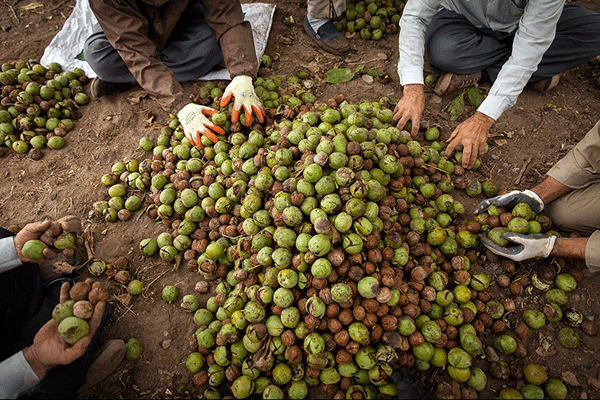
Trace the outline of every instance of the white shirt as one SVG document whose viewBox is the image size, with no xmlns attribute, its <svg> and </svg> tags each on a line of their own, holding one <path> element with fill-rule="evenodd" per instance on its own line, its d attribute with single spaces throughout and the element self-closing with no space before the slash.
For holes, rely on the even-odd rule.
<svg viewBox="0 0 600 400">
<path fill-rule="evenodd" d="M 1 362 L 0 363 L 0 398 L 17 398 L 20 394 L 34 386 L 39 380 L 39 379 L 25 358 L 22 351 L 21 351 Z M 0 239 L 0 274 L 23 264 L 22 263 L 16 253 L 13 236 Z"/>
<path fill-rule="evenodd" d="M 477 110 L 496 120 L 506 110 L 514 105 L 517 98 L 535 71 L 544 54 L 553 42 L 557 24 L 566 0 L 408 0 L 400 21 L 399 54 L 398 72 L 401 84 L 424 84 L 423 71 L 426 29 L 435 14 L 442 8 L 454 11 L 464 16 L 476 27 L 487 27 L 496 31 L 509 32 L 516 30 L 510 58 L 502 67 L 487 97 Z"/>
</svg>

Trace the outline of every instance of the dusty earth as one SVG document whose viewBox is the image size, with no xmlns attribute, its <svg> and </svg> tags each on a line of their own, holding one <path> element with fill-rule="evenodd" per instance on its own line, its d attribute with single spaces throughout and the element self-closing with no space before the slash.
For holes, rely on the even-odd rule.
<svg viewBox="0 0 600 400">
<path fill-rule="evenodd" d="M 103 334 L 103 339 L 137 337 L 145 345 L 142 357 L 135 361 L 123 361 L 117 372 L 98 385 L 80 394 L 84 398 L 107 398 L 194 397 L 199 395 L 184 364 L 187 353 L 187 336 L 195 330 L 191 318 L 175 305 L 169 305 L 160 300 L 160 291 L 165 284 L 176 284 L 183 293 L 192 293 L 199 276 L 154 258 L 142 258 L 137 247 L 139 240 L 162 233 L 163 227 L 144 214 L 135 216 L 130 221 L 111 224 L 88 216 L 94 201 L 104 199 L 107 193 L 99 181 L 114 162 L 133 157 L 140 159 L 147 157 L 137 144 L 141 136 L 155 137 L 169 118 L 151 98 L 143 98 L 138 102 L 127 100 L 131 92 L 103 98 L 83 108 L 83 116 L 67 137 L 67 146 L 59 151 L 44 150 L 44 158 L 37 162 L 9 151 L 0 161 L 0 225 L 15 230 L 29 222 L 71 214 L 81 217 L 94 233 L 96 255 L 108 262 L 125 255 L 130 261 L 130 270 L 146 286 L 143 295 L 129 299 L 125 289 L 113 284 L 116 311 Z M 600 117 L 600 91 L 593 83 L 600 75 L 600 67 L 586 64 L 564 74 L 557 88 L 545 96 L 526 88 L 515 107 L 503 115 L 493 127 L 489 141 L 490 151 L 482 160 L 482 170 L 473 173 L 481 180 L 492 179 L 505 188 L 527 189 L 540 181 L 548 169 L 582 138 Z M 352 38 L 353 53 L 345 58 L 328 55 L 314 46 L 303 32 L 301 23 L 305 13 L 305 2 L 297 0 L 276 1 L 277 9 L 266 53 L 274 58 L 271 74 L 293 74 L 301 68 L 310 72 L 316 84 L 313 90 L 322 100 L 342 93 L 350 101 L 377 100 L 384 95 L 396 100 L 401 95 L 396 71 L 397 37 L 386 37 L 378 42 L 366 42 L 358 38 Z M 32 0 L 6 0 L 0 6 L 0 62 L 40 58 L 46 46 L 71 12 L 75 1 L 48 0 L 38 7 L 23 10 Z M 529 354 L 524 361 L 545 364 L 551 376 L 558 377 L 571 371 L 576 379 L 569 381 L 569 397 L 600 397 L 598 338 L 582 335 L 582 343 L 577 350 L 568 350 L 557 344 L 558 323 L 527 340 Z M 596 291 L 600 277 L 587 275 L 571 299 L 571 305 L 576 306 L 587 316 L 594 317 L 600 313 L 600 305 Z M 349 83 L 334 85 L 324 83 L 324 72 L 335 67 L 355 68 L 360 65 L 370 67 L 390 79 L 368 83 L 358 75 Z M 439 123 L 446 138 L 455 126 L 474 111 L 470 108 L 456 121 L 451 121 L 446 106 L 453 98 L 441 98 L 430 93 L 428 97 L 425 120 Z M 430 375 L 415 374 L 429 390 L 435 382 L 447 379 L 445 372 L 438 370 Z M 491 381 L 483 396 L 493 396 L 510 382 Z M 554 347 L 543 357 L 536 352 L 546 336 Z M 600 12 L 600 0 L 577 3 Z M 484 268 L 493 275 L 501 271 L 498 265 L 489 262 Z M 508 291 L 495 286 L 494 296 L 498 299 L 509 295 Z M 468 211 L 481 199 L 464 198 Z M 197 86 L 188 83 L 185 87 L 191 94 Z"/>
</svg>

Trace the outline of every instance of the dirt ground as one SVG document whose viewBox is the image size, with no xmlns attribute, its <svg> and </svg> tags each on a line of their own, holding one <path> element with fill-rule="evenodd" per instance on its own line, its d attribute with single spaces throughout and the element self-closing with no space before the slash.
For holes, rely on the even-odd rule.
<svg viewBox="0 0 600 400">
<path fill-rule="evenodd" d="M 130 260 L 130 270 L 145 286 L 144 294 L 134 299 L 127 298 L 125 287 L 114 287 L 116 311 L 103 335 L 103 339 L 136 337 L 145 345 L 142 357 L 135 361 L 123 361 L 117 372 L 90 390 L 81 393 L 81 398 L 142 398 L 195 397 L 199 395 L 184 364 L 187 353 L 188 337 L 195 329 L 191 318 L 176 305 L 169 305 L 160 300 L 160 291 L 165 284 L 176 284 L 183 293 L 192 293 L 199 276 L 156 259 L 143 258 L 137 249 L 140 239 L 157 236 L 164 228 L 144 214 L 135 216 L 130 221 L 110 224 L 88 216 L 93 202 L 105 198 L 105 188 L 99 181 L 114 162 L 133 157 L 141 159 L 148 157 L 137 145 L 141 136 L 155 137 L 168 118 L 153 99 L 143 98 L 137 104 L 127 101 L 128 93 L 95 100 L 82 109 L 83 116 L 66 138 L 67 146 L 59 151 L 44 150 L 45 156 L 37 162 L 9 151 L 0 161 L 0 225 L 14 229 L 33 221 L 73 214 L 81 217 L 94 231 L 96 256 L 108 261 L 124 255 Z M 545 95 L 526 89 L 514 107 L 503 115 L 492 128 L 489 140 L 490 152 L 482 158 L 483 168 L 475 174 L 481 179 L 492 179 L 505 188 L 527 189 L 539 182 L 547 170 L 584 136 L 600 117 L 600 91 L 593 83 L 600 75 L 600 67 L 586 64 L 564 74 L 555 90 Z M 396 70 L 398 54 L 397 37 L 387 37 L 378 42 L 366 42 L 358 38 L 351 39 L 353 52 L 345 58 L 330 55 L 313 46 L 303 31 L 302 24 L 306 6 L 303 0 L 272 1 L 278 5 L 266 53 L 274 59 L 272 74 L 294 74 L 301 68 L 310 71 L 316 84 L 312 91 L 323 100 L 342 93 L 350 101 L 376 101 L 384 95 L 397 100 L 401 94 Z M 6 0 L 0 7 L 0 63 L 22 59 L 38 59 L 70 13 L 76 1 L 48 0 L 36 8 L 24 9 L 32 0 Z M 577 379 L 569 384 L 569 397 L 600 398 L 600 383 L 597 379 L 600 361 L 596 338 L 582 335 L 582 343 L 577 350 L 567 350 L 558 345 L 556 338 L 559 323 L 527 341 L 529 354 L 524 361 L 545 364 L 551 376 L 558 377 L 570 370 Z M 359 76 L 347 83 L 336 85 L 324 83 L 324 73 L 335 66 L 354 68 L 360 64 L 375 68 L 380 75 L 389 75 L 388 81 L 368 83 Z M 600 312 L 600 303 L 594 290 L 600 284 L 600 275 L 587 275 L 570 302 L 587 316 L 596 317 Z M 456 121 L 451 121 L 446 107 L 451 98 L 441 98 L 429 93 L 424 120 L 441 124 L 443 135 L 448 136 L 454 127 L 474 111 L 471 107 Z M 437 370 L 434 374 L 418 375 L 429 389 L 434 381 L 444 379 L 445 373 Z M 493 396 L 510 381 L 491 381 L 483 396 Z M 541 356 L 536 352 L 547 335 L 555 348 Z M 600 0 L 577 2 L 595 11 L 600 11 Z M 492 275 L 501 272 L 496 264 L 486 264 L 485 269 Z M 508 290 L 497 287 L 494 293 L 498 299 L 508 295 Z M 478 200 L 465 198 L 469 213 Z M 194 92 L 194 84 L 186 84 L 186 91 Z"/>
</svg>

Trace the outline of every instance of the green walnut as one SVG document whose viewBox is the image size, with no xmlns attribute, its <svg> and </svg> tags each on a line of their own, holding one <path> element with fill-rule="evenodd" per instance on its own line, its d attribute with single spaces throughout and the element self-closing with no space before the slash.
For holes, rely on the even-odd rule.
<svg viewBox="0 0 600 400">
<path fill-rule="evenodd" d="M 23 246 L 21 250 L 22 254 L 27 258 L 37 261 L 44 259 L 43 251 L 47 248 L 47 245 L 43 242 L 39 240 L 34 239 L 32 240 L 28 240 Z"/>
<path fill-rule="evenodd" d="M 134 338 L 130 338 L 126 343 L 125 348 L 126 346 L 126 353 L 125 355 L 128 360 L 134 360 L 140 357 L 143 350 L 143 347 L 141 343 L 138 339 Z"/>
<path fill-rule="evenodd" d="M 58 332 L 60 337 L 66 342 L 72 345 L 89 333 L 89 327 L 88 323 L 84 320 L 80 318 L 74 316 L 70 316 L 65 318 L 59 323 L 58 328 Z"/>
</svg>

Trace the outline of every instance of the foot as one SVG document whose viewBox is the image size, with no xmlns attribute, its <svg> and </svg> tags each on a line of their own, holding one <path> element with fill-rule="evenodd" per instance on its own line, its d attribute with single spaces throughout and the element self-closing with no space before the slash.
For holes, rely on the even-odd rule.
<svg viewBox="0 0 600 400">
<path fill-rule="evenodd" d="M 326 51 L 336 55 L 345 55 L 350 49 L 349 41 L 336 29 L 331 20 L 330 20 L 320 27 L 315 31 L 310 24 L 307 17 L 304 18 L 304 28 L 308 35 L 314 40 L 317 45 Z"/>
<path fill-rule="evenodd" d="M 440 76 L 434 89 L 434 91 L 437 95 L 442 96 L 453 91 L 457 89 L 471 86 L 477 83 L 482 76 L 482 72 L 477 72 L 470 74 L 457 74 L 446 72 Z"/>
<path fill-rule="evenodd" d="M 126 83 L 115 83 L 104 81 L 97 77 L 91 80 L 90 85 L 90 92 L 92 99 L 97 99 L 105 95 L 112 93 L 125 91 L 129 89 L 132 84 Z"/>
<path fill-rule="evenodd" d="M 115 339 L 107 342 L 95 355 L 86 377 L 86 383 L 78 391 L 82 392 L 94 386 L 106 378 L 114 372 L 125 356 L 125 344 L 123 340 Z"/>
<path fill-rule="evenodd" d="M 542 93 L 546 93 L 553 89 L 559 83 L 560 77 L 559 75 L 555 75 L 555 76 L 538 81 L 533 83 L 532 86 L 535 90 Z"/>
</svg>

